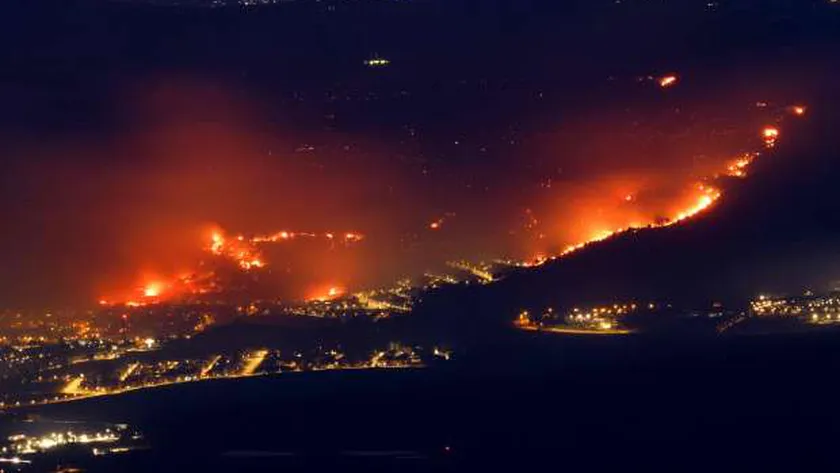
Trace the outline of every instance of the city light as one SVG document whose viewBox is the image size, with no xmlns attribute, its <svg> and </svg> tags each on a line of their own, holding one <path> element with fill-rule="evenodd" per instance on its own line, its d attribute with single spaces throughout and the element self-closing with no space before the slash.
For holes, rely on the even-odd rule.
<svg viewBox="0 0 840 473">
<path fill-rule="evenodd" d="M 365 60 L 364 64 L 370 67 L 382 67 L 390 65 L 390 60 L 383 58 L 379 57 L 375 57 L 367 60 Z"/>
</svg>

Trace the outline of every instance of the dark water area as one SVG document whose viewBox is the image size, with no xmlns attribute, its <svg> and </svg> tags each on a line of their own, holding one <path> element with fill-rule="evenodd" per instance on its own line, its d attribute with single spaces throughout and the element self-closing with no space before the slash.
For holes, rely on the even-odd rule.
<svg viewBox="0 0 840 473">
<path fill-rule="evenodd" d="M 112 420 L 130 423 L 144 432 L 153 449 L 89 464 L 92 472 L 105 467 L 127 471 L 275 471 L 280 467 L 322 472 L 334 467 L 363 467 L 383 471 L 478 471 L 490 468 L 566 468 L 576 471 L 705 471 L 712 469 L 758 471 L 801 471 L 838 465 L 831 449 L 840 424 L 830 396 L 837 386 L 832 374 L 840 359 L 836 333 L 809 333 L 684 341 L 644 337 L 584 338 L 528 335 L 505 345 L 465 354 L 458 361 L 435 369 L 411 371 L 358 371 L 278 375 L 271 377 L 189 384 L 43 408 L 38 412 L 49 417 Z"/>
</svg>

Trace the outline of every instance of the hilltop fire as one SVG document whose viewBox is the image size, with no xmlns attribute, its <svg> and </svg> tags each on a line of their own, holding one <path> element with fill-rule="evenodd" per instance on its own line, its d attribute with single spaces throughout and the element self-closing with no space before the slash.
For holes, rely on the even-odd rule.
<svg viewBox="0 0 840 473">
<path fill-rule="evenodd" d="M 762 131 L 762 137 L 766 146 L 769 148 L 774 148 L 779 137 L 780 133 L 779 129 L 773 126 L 767 126 Z"/>
<path fill-rule="evenodd" d="M 733 161 L 727 168 L 726 174 L 731 177 L 736 177 L 741 178 L 746 177 L 746 169 L 758 155 L 758 153 L 745 153 L 744 155 Z"/>
<path fill-rule="evenodd" d="M 230 238 L 223 230 L 218 228 L 209 232 L 207 242 L 204 248 L 208 254 L 233 263 L 242 274 L 265 269 L 268 265 L 259 247 L 270 244 L 289 242 L 300 239 L 316 240 L 321 239 L 330 245 L 337 239 L 345 245 L 351 245 L 361 242 L 365 236 L 355 232 L 333 233 L 319 233 L 282 231 L 267 235 L 256 235 L 248 237 L 240 234 Z M 218 286 L 218 276 L 212 269 L 201 272 L 194 272 L 176 277 L 156 279 L 147 282 L 135 290 L 129 291 L 122 296 L 102 297 L 99 301 L 99 305 L 105 306 L 117 304 L 123 304 L 134 307 L 165 301 L 187 295 L 196 295 L 217 292 L 224 289 Z M 317 298 L 330 299 L 343 294 L 343 288 L 331 287 Z"/>
<path fill-rule="evenodd" d="M 665 88 L 671 87 L 677 84 L 678 80 L 678 77 L 674 75 L 667 75 L 662 77 L 658 81 L 660 87 Z"/>
</svg>

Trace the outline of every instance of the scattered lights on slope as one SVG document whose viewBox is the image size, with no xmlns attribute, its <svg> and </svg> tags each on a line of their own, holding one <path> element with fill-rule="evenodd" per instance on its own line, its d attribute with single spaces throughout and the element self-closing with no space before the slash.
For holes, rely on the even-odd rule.
<svg viewBox="0 0 840 473">
<path fill-rule="evenodd" d="M 441 230 L 444 226 L 448 219 L 452 218 L 456 216 L 456 214 L 452 212 L 448 212 L 432 221 L 428 225 L 428 229 L 433 230 Z"/>
</svg>

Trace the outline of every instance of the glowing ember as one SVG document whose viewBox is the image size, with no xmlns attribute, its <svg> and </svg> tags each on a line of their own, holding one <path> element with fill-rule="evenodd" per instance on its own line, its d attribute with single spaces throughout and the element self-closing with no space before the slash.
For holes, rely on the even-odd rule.
<svg viewBox="0 0 840 473">
<path fill-rule="evenodd" d="M 658 82 L 661 88 L 667 88 L 675 85 L 678 81 L 678 77 L 674 75 L 668 75 L 660 78 Z"/>
<path fill-rule="evenodd" d="M 799 116 L 803 116 L 805 115 L 807 111 L 806 107 L 802 106 L 795 106 L 791 107 L 792 114 Z"/>
<path fill-rule="evenodd" d="M 441 217 L 434 221 L 433 221 L 428 225 L 429 229 L 434 230 L 438 230 L 442 228 L 445 221 L 445 217 Z"/>
<path fill-rule="evenodd" d="M 223 248 L 225 244 L 225 240 L 221 233 L 217 232 L 213 232 L 211 236 L 211 243 L 210 250 L 213 254 L 217 254 L 217 255 L 221 254 Z"/>
<path fill-rule="evenodd" d="M 355 233 L 346 233 L 345 236 L 345 242 L 357 242 L 362 240 L 363 236 L 359 234 Z"/>
<path fill-rule="evenodd" d="M 714 202 L 720 198 L 721 192 L 714 188 L 700 185 L 699 188 L 703 194 L 697 198 L 696 203 L 687 209 L 680 212 L 670 221 L 660 226 L 670 226 L 690 218 L 709 208 Z"/>
<path fill-rule="evenodd" d="M 771 126 L 767 126 L 762 131 L 762 137 L 766 146 L 769 148 L 771 148 L 775 146 L 779 136 L 780 132 L 778 128 Z"/>
</svg>

